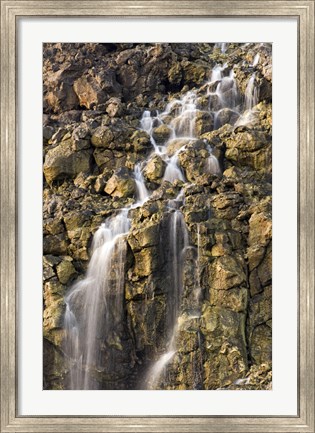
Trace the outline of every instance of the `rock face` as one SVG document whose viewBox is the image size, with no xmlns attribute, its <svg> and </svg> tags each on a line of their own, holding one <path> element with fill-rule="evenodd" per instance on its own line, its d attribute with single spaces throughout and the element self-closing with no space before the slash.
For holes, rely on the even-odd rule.
<svg viewBox="0 0 315 433">
<path fill-rule="evenodd" d="M 271 172 L 272 168 L 271 47 L 267 44 L 228 44 L 225 53 L 213 44 L 54 44 L 44 44 L 44 123 L 43 127 L 44 171 L 43 211 L 44 389 L 70 389 L 74 369 L 90 370 L 94 389 L 271 389 L 272 341 L 272 229 Z M 79 362 L 74 347 L 69 352 L 69 328 L 80 329 L 82 314 L 90 309 L 77 301 L 74 307 L 75 321 L 66 324 L 68 299 L 75 284 L 83 288 L 90 275 L 92 253 L 106 242 L 120 238 L 109 259 L 105 248 L 99 260 L 99 280 L 108 283 L 108 293 L 102 292 L 98 302 L 104 307 L 95 332 L 100 355 L 96 365 L 85 365 L 87 358 Z M 123 208 L 128 215 L 128 225 L 121 231 L 115 220 Z M 102 264 L 110 267 L 103 272 Z"/>
</svg>

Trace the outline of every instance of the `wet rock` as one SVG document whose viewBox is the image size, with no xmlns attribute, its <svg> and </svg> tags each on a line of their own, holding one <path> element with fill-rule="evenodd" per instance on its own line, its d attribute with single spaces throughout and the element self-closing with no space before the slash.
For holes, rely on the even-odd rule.
<svg viewBox="0 0 315 433">
<path fill-rule="evenodd" d="M 161 125 L 153 129 L 153 134 L 152 132 L 153 137 L 157 144 L 162 144 L 166 142 L 170 137 L 172 133 L 171 129 L 167 126 L 165 124 L 161 124 Z"/>
<path fill-rule="evenodd" d="M 197 137 L 201 136 L 203 134 L 212 130 L 213 128 L 214 123 L 212 114 L 208 112 L 204 111 L 198 111 L 196 117 L 195 126 L 195 130 Z"/>
<path fill-rule="evenodd" d="M 130 138 L 130 141 L 132 149 L 136 152 L 142 152 L 147 150 L 151 148 L 152 146 L 151 144 L 149 135 L 144 131 L 137 130 L 135 131 L 134 131 Z"/>
<path fill-rule="evenodd" d="M 269 214 L 263 213 L 254 213 L 251 217 L 249 221 L 249 226 L 250 230 L 249 233 L 249 245 L 252 246 L 257 245 L 266 246 L 271 239 L 272 231 L 272 224 L 271 219 Z"/>
<path fill-rule="evenodd" d="M 238 113 L 228 108 L 224 108 L 219 111 L 216 116 L 215 121 L 215 127 L 218 128 L 226 124 L 234 125 L 236 121 L 239 117 Z"/>
<path fill-rule="evenodd" d="M 174 139 L 169 142 L 167 148 L 167 154 L 168 156 L 172 156 L 180 149 L 187 145 L 191 142 L 191 140 L 182 138 L 176 138 L 178 139 Z"/>
</svg>

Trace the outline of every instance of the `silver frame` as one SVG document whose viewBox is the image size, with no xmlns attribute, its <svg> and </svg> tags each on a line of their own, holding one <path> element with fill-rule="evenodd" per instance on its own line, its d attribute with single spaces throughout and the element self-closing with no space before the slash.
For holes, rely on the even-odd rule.
<svg viewBox="0 0 315 433">
<path fill-rule="evenodd" d="M 1 0 L 1 190 L 0 272 L 1 292 L 1 368 L 0 372 L 1 388 L 1 432 L 39 432 L 43 433 L 64 432 L 220 432 L 254 433 L 263 432 L 282 432 L 307 433 L 315 432 L 314 415 L 314 254 L 314 81 L 314 1 L 276 0 L 265 1 L 257 0 L 178 1 L 158 0 L 131 1 L 127 0 L 69 1 L 26 0 L 6 1 Z M 22 16 L 53 17 L 89 16 L 162 17 L 251 17 L 297 17 L 299 30 L 298 46 L 299 56 L 298 75 L 299 103 L 298 162 L 298 242 L 299 274 L 298 295 L 299 315 L 298 340 L 299 376 L 298 391 L 298 415 L 289 417 L 272 416 L 260 417 L 205 416 L 167 417 L 48 417 L 25 417 L 17 415 L 17 299 L 18 295 L 17 254 L 17 156 L 17 88 L 16 84 L 17 18 Z"/>
</svg>

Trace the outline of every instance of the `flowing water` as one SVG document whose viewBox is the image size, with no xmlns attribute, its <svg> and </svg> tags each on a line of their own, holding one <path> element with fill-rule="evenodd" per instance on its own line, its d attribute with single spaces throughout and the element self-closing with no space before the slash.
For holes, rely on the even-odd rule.
<svg viewBox="0 0 315 433">
<path fill-rule="evenodd" d="M 178 208 L 183 202 L 183 197 L 181 193 L 175 200 L 169 200 L 169 206 L 170 212 L 168 228 L 169 236 L 169 254 L 168 258 L 169 268 L 169 275 L 171 279 L 169 299 L 167 310 L 167 327 L 168 333 L 166 345 L 166 350 L 150 368 L 146 374 L 144 386 L 149 389 L 155 389 L 159 384 L 160 379 L 165 372 L 166 368 L 176 353 L 176 339 L 178 328 L 178 321 L 181 311 L 181 305 L 183 290 L 183 275 L 186 249 L 189 245 L 189 236 L 183 214 Z"/>
<path fill-rule="evenodd" d="M 69 380 L 67 389 L 98 389 L 101 385 L 96 375 L 115 368 L 115 357 L 109 355 L 113 344 L 120 345 L 118 330 L 124 319 L 124 296 L 127 238 L 131 224 L 128 214 L 131 209 L 142 205 L 152 194 L 145 182 L 143 171 L 148 160 L 154 153 L 164 160 L 166 166 L 163 178 L 167 182 L 185 181 L 185 174 L 180 164 L 180 153 L 197 140 L 196 128 L 198 116 L 206 114 L 213 120 L 213 130 L 228 122 L 235 123 L 245 109 L 250 110 L 258 103 L 258 95 L 255 71 L 250 77 L 245 94 L 245 102 L 243 106 L 232 69 L 228 70 L 227 64 L 217 64 L 211 72 L 209 81 L 200 89 L 188 91 L 180 98 L 174 99 L 167 104 L 164 111 L 152 113 L 148 110 L 144 111 L 140 123 L 140 128 L 149 134 L 152 146 L 152 152 L 147 159 L 136 162 L 133 176 L 136 189 L 136 199 L 134 204 L 107 219 L 94 234 L 92 246 L 92 254 L 85 277 L 74 285 L 66 295 L 65 300 L 66 307 L 64 320 L 65 334 L 65 352 L 68 358 Z M 176 358 L 177 346 L 178 321 L 182 313 L 182 301 L 184 289 L 183 275 L 185 263 L 186 252 L 190 244 L 188 231 L 181 208 L 185 205 L 183 190 L 177 198 L 168 201 L 166 212 L 168 224 L 168 238 L 160 241 L 168 245 L 169 281 L 167 304 L 167 330 L 164 350 L 160 350 L 158 358 L 147 371 L 143 382 L 146 388 L 155 389 L 171 363 Z M 200 225 L 197 224 L 197 278 L 195 292 L 195 301 L 201 303 Z M 221 175 L 221 168 L 210 144 L 205 141 L 208 156 L 206 163 L 208 173 Z M 157 140 L 153 130 L 160 125 L 168 126 L 169 136 L 165 141 Z M 208 107 L 199 106 L 200 95 L 208 99 Z M 224 43 L 216 45 L 224 53 L 227 47 Z M 259 63 L 259 56 L 253 59 L 253 67 Z"/>
<path fill-rule="evenodd" d="M 111 218 L 98 229 L 93 238 L 92 255 L 85 278 L 77 283 L 67 295 L 65 299 L 66 306 L 65 323 L 67 355 L 70 359 L 70 389 L 93 389 L 98 387 L 90 373 L 91 368 L 102 371 L 102 349 L 107 337 L 112 337 L 115 332 L 115 326 L 122 320 L 126 243 L 125 236 L 129 230 L 130 225 L 127 209 L 122 209 L 117 216 Z M 106 329 L 108 334 L 104 336 L 102 331 Z"/>
<path fill-rule="evenodd" d="M 258 102 L 258 91 L 257 87 L 255 83 L 256 77 L 256 73 L 253 73 L 250 78 L 247 85 L 245 92 L 245 109 L 247 110 L 251 110 Z"/>
</svg>

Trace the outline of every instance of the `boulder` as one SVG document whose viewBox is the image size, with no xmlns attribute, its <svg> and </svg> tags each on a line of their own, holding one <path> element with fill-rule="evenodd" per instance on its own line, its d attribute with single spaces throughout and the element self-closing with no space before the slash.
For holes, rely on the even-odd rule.
<svg viewBox="0 0 315 433">
<path fill-rule="evenodd" d="M 160 156 L 156 154 L 154 154 L 149 160 L 145 167 L 144 174 L 146 178 L 147 179 L 152 182 L 156 182 L 157 181 L 163 177 L 166 165 L 166 164 Z"/>
<path fill-rule="evenodd" d="M 238 118 L 239 118 L 239 114 L 236 112 L 228 108 L 223 108 L 216 114 L 214 124 L 215 128 L 217 129 L 226 124 L 234 125 Z"/>
<path fill-rule="evenodd" d="M 66 284 L 74 278 L 76 274 L 76 271 L 71 261 L 67 260 L 63 260 L 58 264 L 56 268 L 57 274 L 59 280 L 62 284 Z"/>
<path fill-rule="evenodd" d="M 44 173 L 47 183 L 51 184 L 55 180 L 74 177 L 81 172 L 89 171 L 90 165 L 90 158 L 91 154 L 89 150 L 74 151 L 72 147 L 72 140 L 67 140 L 62 142 L 57 146 L 47 152 L 44 164 Z"/>
<path fill-rule="evenodd" d="M 94 108 L 93 107 L 102 103 L 106 101 L 106 95 L 95 78 L 90 76 L 83 76 L 74 82 L 73 87 L 74 91 L 78 97 L 80 106 L 84 106 L 88 109 Z"/>
<path fill-rule="evenodd" d="M 122 103 L 120 99 L 116 97 L 113 97 L 109 99 L 106 104 L 106 110 L 107 114 L 111 117 L 117 117 L 121 116 L 123 111 L 123 107 Z"/>
<path fill-rule="evenodd" d="M 113 197 L 117 197 L 121 198 L 126 197 L 130 197 L 134 196 L 135 192 L 135 182 L 130 171 L 126 168 L 122 168 L 117 170 L 107 182 L 105 188 L 105 192 Z"/>
<path fill-rule="evenodd" d="M 114 134 L 111 128 L 107 126 L 99 126 L 94 132 L 91 138 L 91 140 L 92 144 L 96 147 L 102 147 L 107 148 L 111 144 L 114 139 Z"/>
<path fill-rule="evenodd" d="M 153 129 L 152 135 L 157 144 L 162 144 L 166 143 L 171 136 L 172 135 L 172 131 L 167 125 L 163 124 L 161 124 L 161 125 Z"/>
<path fill-rule="evenodd" d="M 44 236 L 43 241 L 43 250 L 44 254 L 59 255 L 63 255 L 67 253 L 68 244 L 68 240 L 65 234 L 60 234 L 56 235 L 50 235 Z"/>
</svg>

